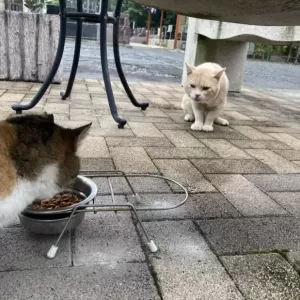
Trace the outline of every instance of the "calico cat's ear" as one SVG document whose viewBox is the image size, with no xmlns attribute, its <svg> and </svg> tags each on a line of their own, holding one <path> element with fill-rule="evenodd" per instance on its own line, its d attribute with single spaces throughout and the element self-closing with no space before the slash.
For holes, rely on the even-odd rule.
<svg viewBox="0 0 300 300">
<path fill-rule="evenodd" d="M 217 72 L 218 73 L 213 76 L 215 77 L 213 78 L 220 79 L 224 72 L 225 72 L 226 68 L 223 68 L 223 69 Z"/>
<path fill-rule="evenodd" d="M 47 119 L 54 123 L 54 115 L 52 114 L 48 114 L 47 112 L 43 112 L 42 115 L 43 116 Z"/>
<path fill-rule="evenodd" d="M 192 66 L 187 63 L 185 63 L 187 71 L 187 73 L 188 75 L 192 73 L 195 68 L 195 67 Z"/>
<path fill-rule="evenodd" d="M 72 137 L 74 138 L 75 146 L 78 146 L 82 140 L 86 137 L 89 131 L 92 124 L 93 123 L 89 123 L 89 124 L 82 126 L 78 128 L 72 129 Z"/>
</svg>

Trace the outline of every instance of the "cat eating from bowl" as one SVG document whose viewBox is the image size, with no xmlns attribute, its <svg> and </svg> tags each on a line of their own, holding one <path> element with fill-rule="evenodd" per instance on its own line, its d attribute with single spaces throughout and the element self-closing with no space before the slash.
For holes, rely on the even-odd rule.
<svg viewBox="0 0 300 300">
<path fill-rule="evenodd" d="M 64 128 L 54 123 L 54 118 L 52 114 L 44 113 L 40 115 L 26 115 L 15 117 L 11 117 L 0 122 L 0 227 L 8 225 L 17 217 L 19 213 L 23 210 L 36 199 L 45 199 L 50 198 L 67 187 L 71 187 L 79 173 L 80 167 L 80 163 L 79 158 L 76 154 L 79 143 L 85 138 L 91 126 L 90 124 L 73 129 Z"/>
</svg>

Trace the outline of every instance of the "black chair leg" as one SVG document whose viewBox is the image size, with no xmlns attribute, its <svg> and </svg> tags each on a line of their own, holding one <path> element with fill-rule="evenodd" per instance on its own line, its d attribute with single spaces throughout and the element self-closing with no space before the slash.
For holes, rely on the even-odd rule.
<svg viewBox="0 0 300 300">
<path fill-rule="evenodd" d="M 76 76 L 80 55 L 81 46 L 82 32 L 82 20 L 78 20 L 76 23 L 76 36 L 74 54 L 72 66 L 67 86 L 66 91 L 60 93 L 62 101 L 63 100 L 65 100 L 70 96 L 74 82 Z M 77 8 L 78 12 L 82 12 L 82 0 L 77 0 Z"/>
<path fill-rule="evenodd" d="M 67 19 L 66 14 L 66 4 L 65 0 L 60 0 L 59 4 L 60 8 L 60 30 L 59 41 L 57 50 L 53 65 L 46 79 L 37 93 L 30 103 L 26 104 L 16 104 L 12 105 L 12 109 L 16 111 L 17 114 L 21 114 L 23 110 L 28 110 L 36 106 L 47 90 L 51 83 L 60 65 L 63 54 L 65 44 L 66 34 L 66 23 Z"/>
<path fill-rule="evenodd" d="M 100 19 L 101 23 L 100 28 L 100 47 L 101 63 L 103 75 L 104 82 L 106 91 L 111 112 L 112 115 L 114 119 L 118 124 L 119 129 L 120 128 L 124 128 L 124 127 L 127 122 L 127 121 L 119 116 L 117 110 L 114 97 L 110 79 L 108 67 L 107 54 L 107 22 L 108 14 L 107 16 L 108 4 L 108 0 L 102 0 Z"/>
<path fill-rule="evenodd" d="M 127 95 L 134 106 L 139 107 L 143 110 L 147 110 L 146 109 L 149 105 L 149 103 L 145 102 L 139 103 L 135 98 L 128 84 L 121 65 L 119 47 L 119 22 L 122 4 L 123 0 L 118 0 L 115 11 L 115 15 L 116 21 L 113 26 L 113 49 L 116 67 L 117 70 L 121 81 L 124 88 L 127 94 Z"/>
</svg>

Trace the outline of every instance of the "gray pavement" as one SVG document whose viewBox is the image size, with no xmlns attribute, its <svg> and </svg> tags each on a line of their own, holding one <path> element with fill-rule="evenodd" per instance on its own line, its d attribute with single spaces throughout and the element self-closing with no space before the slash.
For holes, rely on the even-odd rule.
<svg viewBox="0 0 300 300">
<path fill-rule="evenodd" d="M 184 122 L 180 103 L 183 91 L 178 82 L 180 77 L 164 77 L 164 73 L 179 74 L 182 54 L 159 49 L 121 48 L 127 56 L 126 71 L 135 82 L 129 82 L 132 90 L 139 100 L 150 101 L 150 106 L 145 112 L 133 107 L 127 98 L 119 81 L 112 82 L 119 113 L 129 121 L 123 130 L 118 129 L 109 112 L 103 81 L 95 79 L 99 65 L 93 66 L 98 51 L 95 46 L 94 54 L 84 55 L 87 64 L 81 63 L 78 77 L 87 75 L 91 78 L 77 78 L 71 99 L 61 102 L 59 92 L 65 88 L 66 81 L 61 85 L 52 85 L 34 111 L 53 112 L 57 123 L 67 127 L 79 126 L 94 121 L 88 137 L 79 149 L 83 170 L 108 170 L 117 169 L 128 172 L 163 174 L 182 183 L 189 189 L 190 197 L 185 205 L 177 209 L 166 211 L 143 212 L 139 215 L 151 239 L 155 240 L 159 250 L 154 254 L 149 252 L 145 239 L 135 221 L 128 213 L 103 212 L 96 215 L 87 215 L 81 226 L 63 237 L 56 259 L 50 260 L 44 256 L 56 237 L 31 234 L 25 231 L 17 220 L 12 226 L 0 230 L 0 300 L 7 300 L 226 300 L 300 300 L 300 116 L 299 89 L 275 90 L 270 86 L 268 94 L 248 89 L 239 94 L 230 95 L 228 104 L 223 114 L 231 124 L 227 127 L 216 126 L 212 133 L 190 131 L 190 123 Z M 179 202 L 183 197 L 174 186 L 162 181 L 147 179 L 129 180 L 141 197 L 140 203 L 133 198 L 126 179 L 112 179 L 118 204 L 129 200 L 138 205 L 151 205 L 165 207 Z M 0 86 L 0 116 L 5 117 L 11 113 L 10 104 L 17 102 L 28 102 L 41 84 L 1 81 Z M 110 203 L 108 179 L 94 177 L 99 189 L 96 203 Z M 149 53 L 146 59 L 141 51 Z M 141 55 L 141 60 L 136 58 L 137 53 Z"/>
<path fill-rule="evenodd" d="M 184 56 L 183 52 L 156 48 L 151 48 L 135 46 L 121 46 L 120 50 L 122 65 L 125 73 L 129 81 L 137 81 L 144 80 L 148 81 L 180 83 L 182 71 Z M 267 89 L 276 94 L 278 90 L 300 90 L 300 66 L 291 64 L 267 62 L 248 60 L 246 64 L 244 79 L 244 86 L 256 89 Z M 100 50 L 99 44 L 94 41 L 84 41 L 82 45 L 81 58 L 78 70 L 77 78 L 102 78 L 99 54 Z M 68 77 L 70 71 L 73 55 L 74 40 L 69 39 L 66 45 L 66 49 L 64 55 L 64 77 Z M 119 80 L 113 59 L 113 50 L 111 44 L 108 48 L 108 56 L 111 80 Z"/>
</svg>

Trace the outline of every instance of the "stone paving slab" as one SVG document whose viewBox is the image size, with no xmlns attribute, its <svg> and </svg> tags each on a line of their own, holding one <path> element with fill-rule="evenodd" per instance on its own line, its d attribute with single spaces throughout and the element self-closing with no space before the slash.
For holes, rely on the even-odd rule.
<svg viewBox="0 0 300 300">
<path fill-rule="evenodd" d="M 154 300 L 161 300 L 155 287 L 153 280 L 145 263 L 125 263 L 123 264 L 107 264 L 103 265 L 57 268 L 11 272 L 0 272 L 1 292 L 2 299 L 18 300 L 22 299 L 27 300 L 39 300 L 43 299 L 52 300 L 62 299 L 67 300 L 113 300 L 122 300 L 126 299 L 135 300 L 145 299 Z"/>
<path fill-rule="evenodd" d="M 229 127 L 221 126 L 214 125 L 214 131 L 212 132 L 193 131 L 189 131 L 191 135 L 200 140 L 203 139 L 222 139 L 229 140 L 227 139 L 240 140 L 248 140 L 248 137 L 236 131 Z"/>
<path fill-rule="evenodd" d="M 212 184 L 208 182 L 198 170 L 187 160 L 179 160 L 157 159 L 153 161 L 163 175 L 179 182 L 185 186 L 190 192 L 207 192 L 216 191 Z M 173 189 L 178 191 L 179 189 L 177 186 L 173 185 L 172 186 Z"/>
<path fill-rule="evenodd" d="M 201 221 L 197 221 L 206 238 L 218 255 L 232 255 L 250 253 L 255 253 L 278 250 L 291 250 L 296 251 L 300 250 L 300 245 L 299 241 L 300 235 L 300 224 L 299 220 L 293 217 L 283 217 L 273 216 L 275 217 L 261 218 L 227 219 L 220 219 Z"/>
<path fill-rule="evenodd" d="M 300 215 L 300 192 L 269 192 L 268 195 L 272 198 L 289 212 L 293 215 L 299 217 Z"/>
<path fill-rule="evenodd" d="M 300 128 L 284 127 L 269 127 L 257 126 L 255 128 L 262 132 L 269 133 L 300 133 Z"/>
<path fill-rule="evenodd" d="M 270 174 L 268 175 L 258 174 L 256 175 L 245 175 L 245 177 L 257 186 L 264 190 L 264 191 L 271 192 L 275 192 L 296 191 L 300 191 L 300 174 Z"/>
<path fill-rule="evenodd" d="M 97 214 L 86 214 L 86 218 L 79 228 L 75 231 L 73 260 L 74 266 L 83 265 L 88 265 L 111 264 L 129 262 L 141 262 L 145 261 L 145 258 L 139 243 L 139 239 L 136 231 L 131 219 L 130 213 L 126 212 L 117 213 L 117 215 L 113 212 L 100 212 Z M 113 203 L 105 198 L 101 197 L 101 203 Z"/>
<path fill-rule="evenodd" d="M 82 158 L 81 161 L 81 170 L 95 171 L 99 171 L 99 170 L 103 171 L 110 170 L 114 170 L 115 168 L 113 161 L 110 159 L 91 158 Z"/>
<path fill-rule="evenodd" d="M 203 158 L 214 158 L 218 156 L 208 148 L 195 148 L 183 147 L 179 148 L 173 147 L 147 147 L 145 149 L 149 156 L 153 159 L 162 158 L 162 159 L 166 158 L 173 159 L 178 159 Z"/>
<path fill-rule="evenodd" d="M 114 137 L 107 137 L 106 140 L 108 146 L 111 147 L 171 147 L 173 146 L 167 138 L 154 138 L 152 137 L 134 138 Z"/>
<path fill-rule="evenodd" d="M 192 194 L 187 200 L 186 204 L 175 209 L 160 211 L 143 211 L 139 213 L 143 221 L 170 220 L 197 219 L 218 218 L 241 217 L 239 213 L 224 196 L 218 193 L 204 193 L 200 194 Z M 168 207 L 172 207 L 184 200 L 186 194 L 158 194 L 152 193 L 150 194 L 139 194 L 141 201 L 137 202 L 135 198 L 128 196 L 128 200 L 139 207 L 148 206 L 165 208 Z"/>
<path fill-rule="evenodd" d="M 300 278 L 296 271 L 278 254 L 263 254 L 261 255 L 255 255 L 224 257 L 221 258 L 226 268 L 241 291 L 250 300 L 286 300 L 299 299 L 300 291 Z"/>
<path fill-rule="evenodd" d="M 84 158 L 82 157 L 89 158 L 109 158 L 111 157 L 107 146 L 104 138 L 102 137 L 85 137 L 87 138 L 83 140 L 78 149 L 78 153 L 79 157 Z"/>
<path fill-rule="evenodd" d="M 229 142 L 223 139 L 201 139 L 201 142 L 211 149 L 212 150 L 221 157 L 223 158 L 236 159 L 251 159 L 251 157 L 243 151 L 239 149 Z"/>
<path fill-rule="evenodd" d="M 157 169 L 147 154 L 145 150 L 141 147 L 110 147 L 109 149 L 112 156 L 117 169 L 124 172 L 133 173 L 158 173 Z"/>
<path fill-rule="evenodd" d="M 170 141 L 175 147 L 206 147 L 191 135 L 187 132 L 179 130 L 162 130 L 162 132 Z"/>
<path fill-rule="evenodd" d="M 275 150 L 277 151 L 273 151 L 275 152 L 284 158 L 288 160 L 300 160 L 300 150 Z"/>
<path fill-rule="evenodd" d="M 231 140 L 231 138 L 230 137 L 230 142 L 236 146 L 241 149 L 266 149 L 275 150 L 279 149 L 280 150 L 291 149 L 289 146 L 283 143 L 278 141 L 266 140 L 261 141 L 251 140 Z"/>
<path fill-rule="evenodd" d="M 17 221 L 12 226 L 1 231 L 0 254 L 0 282 L 6 287 L 0 296 L 6 299 L 99 299 L 195 299 L 214 300 L 257 299 L 267 291 L 274 292 L 279 290 L 268 288 L 278 281 L 277 260 L 270 266 L 263 261 L 267 287 L 255 283 L 255 268 L 250 267 L 245 272 L 239 265 L 244 266 L 238 258 L 233 270 L 225 270 L 216 255 L 257 254 L 258 258 L 266 251 L 284 251 L 286 271 L 289 265 L 297 268 L 299 260 L 299 221 L 295 217 L 299 217 L 300 167 L 299 143 L 300 139 L 299 104 L 292 99 L 286 101 L 251 91 L 242 92 L 239 96 L 231 95 L 223 116 L 229 119 L 230 126 L 214 126 L 214 132 L 197 132 L 190 130 L 191 123 L 184 121 L 180 104 L 183 92 L 179 85 L 159 83 L 131 82 L 134 94 L 141 100 L 151 102 L 147 110 L 143 111 L 131 105 L 119 81 L 112 82 L 119 114 L 128 120 L 124 130 L 119 129 L 110 114 L 102 79 L 75 79 L 74 90 L 71 99 L 62 102 L 58 93 L 66 87 L 66 81 L 61 85 L 52 85 L 35 109 L 25 113 L 48 111 L 54 112 L 55 122 L 67 127 L 81 126 L 93 121 L 88 138 L 78 152 L 82 156 L 81 169 L 96 170 L 122 169 L 126 171 L 161 173 L 186 185 L 191 195 L 186 205 L 174 210 L 149 212 L 140 212 L 141 217 L 160 249 L 156 255 L 150 254 L 145 245 L 144 237 L 134 226 L 129 214 L 102 213 L 98 215 L 89 215 L 74 234 L 65 237 L 55 260 L 47 260 L 44 255 L 55 237 L 27 238 Z M 174 204 L 184 196 L 167 183 L 151 178 L 129 178 L 130 182 L 139 193 L 141 200 L 134 198 L 128 184 L 124 178 L 110 178 L 118 202 L 131 201 L 138 206 L 148 205 L 165 206 Z M 25 103 L 31 100 L 40 84 L 0 81 L 0 115 L 3 119 L 12 113 L 10 105 L 21 101 Z M 100 190 L 95 202 L 111 202 L 110 191 L 107 178 L 93 178 Z M 292 278 L 292 284 L 286 283 L 286 290 L 295 286 Z M 291 272 L 282 271 L 285 277 L 290 278 Z M 288 293 L 280 296 L 292 299 L 293 295 Z M 282 291 L 283 283 L 277 284 Z"/>
<path fill-rule="evenodd" d="M 146 123 L 130 122 L 129 125 L 135 136 L 140 137 L 164 137 L 164 135 L 151 123 Z"/>
<path fill-rule="evenodd" d="M 241 120 L 245 121 L 243 120 L 249 121 L 247 120 L 252 120 L 251 118 L 239 112 L 235 111 L 231 111 L 225 110 L 227 111 L 223 113 L 228 117 L 229 117 L 229 119 Z"/>
<path fill-rule="evenodd" d="M 249 126 L 232 126 L 234 129 L 247 137 L 252 140 L 273 140 L 273 138 L 269 135 L 262 133 L 259 131 Z"/>
<path fill-rule="evenodd" d="M 272 169 L 260 162 L 256 160 L 243 160 L 221 159 L 192 159 L 191 161 L 196 168 L 203 174 L 210 174 L 215 173 L 220 174 L 224 173 L 225 174 L 240 174 L 271 173 L 275 173 Z"/>
<path fill-rule="evenodd" d="M 157 193 L 158 190 L 161 193 L 170 193 L 172 192 L 169 185 L 168 185 L 167 181 L 164 180 L 159 178 L 145 177 L 131 177 L 133 178 L 128 178 L 128 180 L 135 191 L 135 192 L 140 193 Z"/>
<path fill-rule="evenodd" d="M 59 247 L 60 247 L 55 260 L 50 260 L 46 258 L 46 255 L 51 246 L 56 242 L 58 235 L 51 236 L 29 233 L 24 229 L 20 227 L 15 228 L 7 228 L 4 230 L 0 230 L 0 277 L 3 271 L 24 270 L 31 269 L 46 268 L 70 266 L 72 265 L 71 256 L 70 234 L 65 234 L 60 243 Z M 3 281 L 0 279 L 1 285 L 1 299 L 3 296 Z"/>
<path fill-rule="evenodd" d="M 292 148 L 296 150 L 300 150 L 300 140 L 295 137 L 292 136 L 292 135 L 285 133 L 269 133 L 269 135 L 282 142 L 286 144 Z"/>
<path fill-rule="evenodd" d="M 113 188 L 114 192 L 117 196 L 119 194 L 123 195 L 130 194 L 131 192 L 130 188 L 125 178 L 114 177 L 110 177 L 109 180 Z M 110 195 L 111 193 L 109 183 L 107 178 L 105 177 L 94 177 L 93 180 L 96 184 L 98 187 L 98 194 L 105 195 Z"/>
<path fill-rule="evenodd" d="M 286 252 L 286 257 L 287 259 L 298 273 L 300 274 L 300 251 L 292 251 L 287 253 Z"/>
<path fill-rule="evenodd" d="M 235 300 L 243 298 L 215 256 L 211 251 L 203 238 L 197 232 L 192 222 L 184 221 L 186 222 L 148 222 L 144 224 L 150 234 L 155 236 L 159 249 L 158 253 L 150 256 L 151 262 L 157 275 L 158 281 L 161 291 L 164 300 L 183 299 L 223 300 Z"/>
<path fill-rule="evenodd" d="M 297 165 L 283 158 L 277 154 L 270 150 L 264 149 L 248 149 L 250 150 L 245 150 L 246 152 L 255 158 L 261 161 L 267 165 L 275 171 L 280 174 L 293 173 L 300 173 L 300 167 Z"/>
<path fill-rule="evenodd" d="M 246 216 L 250 216 L 279 215 L 284 215 L 288 214 L 285 210 L 268 196 L 240 174 L 232 175 L 219 175 L 221 174 L 211 175 L 207 174 L 206 176 L 217 188 L 234 206 L 242 215 Z"/>
<path fill-rule="evenodd" d="M 101 137 L 133 137 L 134 135 L 134 134 L 131 129 L 124 129 L 122 130 L 116 129 L 115 124 L 114 122 L 114 128 L 100 128 L 95 131 L 93 131 L 89 134 L 90 136 Z"/>
</svg>

